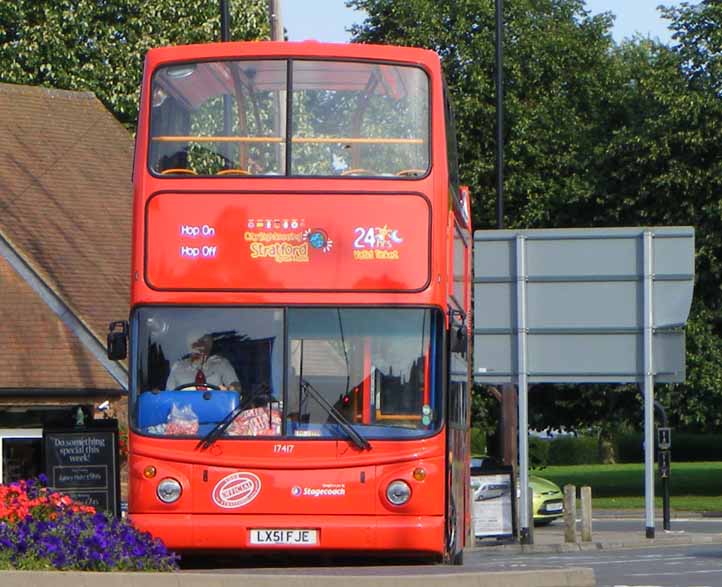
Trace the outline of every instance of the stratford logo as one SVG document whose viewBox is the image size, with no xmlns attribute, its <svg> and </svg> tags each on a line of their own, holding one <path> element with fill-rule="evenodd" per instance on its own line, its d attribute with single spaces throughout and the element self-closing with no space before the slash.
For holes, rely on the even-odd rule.
<svg viewBox="0 0 722 587">
<path fill-rule="evenodd" d="M 212 492 L 212 498 L 215 504 L 222 508 L 229 509 L 242 507 L 254 500 L 259 493 L 261 488 L 261 481 L 255 474 L 246 472 L 237 472 L 226 476 L 217 483 Z"/>
</svg>

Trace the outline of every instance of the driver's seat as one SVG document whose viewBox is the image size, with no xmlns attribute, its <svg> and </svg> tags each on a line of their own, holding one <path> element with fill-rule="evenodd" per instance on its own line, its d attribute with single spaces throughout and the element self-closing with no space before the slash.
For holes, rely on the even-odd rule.
<svg viewBox="0 0 722 587">
<path fill-rule="evenodd" d="M 138 427 L 142 431 L 150 426 L 166 423 L 171 410 L 174 403 L 179 408 L 189 405 L 197 417 L 202 431 L 206 425 L 215 425 L 240 404 L 240 396 L 237 391 L 229 390 L 182 390 L 178 391 L 143 392 L 138 399 Z"/>
</svg>

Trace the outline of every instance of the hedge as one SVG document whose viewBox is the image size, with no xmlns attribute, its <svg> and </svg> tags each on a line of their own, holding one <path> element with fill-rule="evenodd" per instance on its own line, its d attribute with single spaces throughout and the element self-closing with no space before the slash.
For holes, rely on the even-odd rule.
<svg viewBox="0 0 722 587">
<path fill-rule="evenodd" d="M 671 456 L 673 461 L 680 462 L 707 462 L 722 461 L 722 434 L 699 434 L 682 432 L 676 433 L 673 429 L 671 439 Z M 639 463 L 644 461 L 643 434 L 639 432 L 620 435 L 616 439 L 616 448 L 617 462 L 624 463 Z"/>
</svg>

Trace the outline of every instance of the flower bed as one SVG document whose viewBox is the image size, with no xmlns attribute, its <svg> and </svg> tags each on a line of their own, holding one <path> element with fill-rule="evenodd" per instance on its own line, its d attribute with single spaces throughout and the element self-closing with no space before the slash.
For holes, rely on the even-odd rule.
<svg viewBox="0 0 722 587">
<path fill-rule="evenodd" d="M 50 490 L 47 486 L 47 479 L 42 475 L 37 479 L 26 480 L 0 486 L 0 569 L 50 570 L 54 569 L 102 571 L 169 571 L 177 568 L 177 555 L 168 552 L 162 542 L 134 528 L 129 521 L 101 513 L 96 513 L 94 508 L 73 502 L 69 497 Z"/>
</svg>

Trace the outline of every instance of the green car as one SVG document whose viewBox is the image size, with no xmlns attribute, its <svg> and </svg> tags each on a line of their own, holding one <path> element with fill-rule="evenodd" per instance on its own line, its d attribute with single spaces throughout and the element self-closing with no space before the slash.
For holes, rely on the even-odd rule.
<svg viewBox="0 0 722 587">
<path fill-rule="evenodd" d="M 529 475 L 529 483 L 533 492 L 532 506 L 534 525 L 545 525 L 550 523 L 554 520 L 563 516 L 564 512 L 563 492 L 555 483 L 535 475 Z M 481 501 L 498 497 L 509 491 L 508 484 L 485 482 L 484 475 L 506 470 L 500 463 L 491 457 L 485 456 L 472 456 L 471 461 L 471 484 L 475 501 Z M 517 498 L 519 495 L 519 488 L 517 483 Z"/>
</svg>

